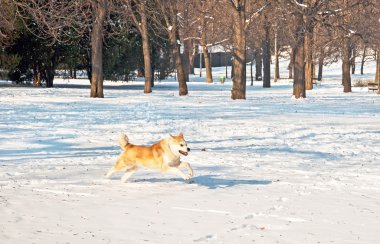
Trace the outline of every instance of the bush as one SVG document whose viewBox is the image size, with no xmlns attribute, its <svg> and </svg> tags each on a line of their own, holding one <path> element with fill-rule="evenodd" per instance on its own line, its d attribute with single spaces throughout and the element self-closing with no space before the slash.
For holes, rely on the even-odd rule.
<svg viewBox="0 0 380 244">
<path fill-rule="evenodd" d="M 353 85 L 355 87 L 367 87 L 368 85 L 368 83 L 374 82 L 373 80 L 369 79 L 358 79 L 360 80 L 356 80 Z"/>
</svg>

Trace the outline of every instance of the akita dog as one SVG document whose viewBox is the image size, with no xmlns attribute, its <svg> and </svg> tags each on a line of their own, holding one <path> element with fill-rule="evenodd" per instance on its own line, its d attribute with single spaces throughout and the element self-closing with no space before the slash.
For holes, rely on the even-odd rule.
<svg viewBox="0 0 380 244">
<path fill-rule="evenodd" d="M 189 163 L 185 162 L 181 162 L 180 157 L 182 155 L 187 156 L 190 150 L 187 145 L 182 132 L 177 136 L 168 135 L 169 136 L 150 146 L 146 146 L 134 145 L 130 143 L 128 137 L 124 134 L 119 135 L 119 144 L 123 151 L 118 158 L 115 165 L 108 172 L 105 177 L 109 178 L 114 172 L 121 171 L 127 171 L 121 178 L 122 182 L 126 182 L 131 175 L 136 172 L 139 167 L 154 168 L 161 170 L 163 172 L 169 172 L 174 173 L 180 176 L 185 180 L 189 180 L 193 175 L 193 171 Z M 186 167 L 188 170 L 188 175 L 184 174 L 178 167 Z"/>
</svg>

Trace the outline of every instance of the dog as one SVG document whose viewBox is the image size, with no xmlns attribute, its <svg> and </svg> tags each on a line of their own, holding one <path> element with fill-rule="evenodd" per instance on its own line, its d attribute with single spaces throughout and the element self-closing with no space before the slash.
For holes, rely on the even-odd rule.
<svg viewBox="0 0 380 244">
<path fill-rule="evenodd" d="M 137 171 L 139 167 L 143 167 L 153 169 L 158 169 L 162 172 L 174 173 L 180 176 L 185 180 L 189 180 L 193 175 L 193 170 L 188 162 L 183 162 L 179 159 L 181 155 L 187 156 L 190 151 L 184 138 L 183 132 L 176 136 L 170 135 L 154 144 L 150 146 L 135 145 L 130 143 L 127 135 L 121 134 L 118 141 L 120 146 L 123 151 L 119 156 L 114 166 L 110 169 L 106 175 L 107 178 L 111 178 L 112 174 L 118 171 L 126 171 L 122 177 L 120 181 L 125 182 Z M 179 168 L 185 166 L 188 170 L 188 175 L 184 174 Z"/>
</svg>

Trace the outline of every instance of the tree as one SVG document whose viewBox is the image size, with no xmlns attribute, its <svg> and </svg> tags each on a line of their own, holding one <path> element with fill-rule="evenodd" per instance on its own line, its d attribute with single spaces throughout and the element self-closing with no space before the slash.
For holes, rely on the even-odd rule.
<svg viewBox="0 0 380 244">
<path fill-rule="evenodd" d="M 360 33 L 364 43 L 364 50 L 363 59 L 364 61 L 366 50 L 367 48 L 371 48 L 374 52 L 375 55 L 376 65 L 375 81 L 380 88 L 380 31 L 379 33 L 380 26 L 380 22 L 379 18 L 380 14 L 380 2 L 377 0 L 368 0 L 363 4 L 361 8 L 363 12 L 362 17 L 360 23 L 361 24 L 359 28 L 362 32 Z M 380 89 L 378 89 L 377 93 L 380 94 Z"/>
<path fill-rule="evenodd" d="M 380 47 L 379 47 L 376 54 L 376 72 L 375 81 L 378 85 L 378 94 L 380 94 Z"/>
<path fill-rule="evenodd" d="M 200 43 L 203 49 L 203 54 L 206 72 L 206 79 L 207 83 L 211 83 L 213 82 L 212 73 L 211 63 L 208 51 L 207 38 L 207 33 L 209 33 L 208 28 L 208 23 L 213 20 L 212 14 L 210 10 L 211 6 L 206 2 L 208 1 L 201 1 L 201 34 Z"/>
<path fill-rule="evenodd" d="M 280 77 L 279 62 L 280 51 L 280 47 L 278 39 L 278 26 L 276 22 L 275 26 L 274 43 L 275 52 L 274 50 L 275 58 L 275 63 L 274 78 L 274 82 L 277 82 Z"/>
<path fill-rule="evenodd" d="M 314 57 L 313 52 L 314 45 L 313 36 L 315 22 L 314 17 L 315 19 L 315 13 L 319 10 L 314 6 L 316 5 L 313 6 L 313 0 L 306 0 L 307 6 L 305 10 L 306 14 L 305 29 L 305 41 L 304 45 L 305 53 L 305 89 L 308 90 L 312 90 L 313 88 L 314 65 L 314 60 L 313 62 Z M 314 5 L 318 2 L 319 1 L 315 1 Z"/>
<path fill-rule="evenodd" d="M 108 0 L 97 0 L 91 4 L 93 11 L 94 16 L 95 14 L 95 18 L 92 24 L 91 41 L 92 54 L 91 59 L 92 70 L 91 83 L 91 97 L 97 97 L 102 98 L 104 97 L 103 90 L 103 40 L 104 36 L 103 27 L 105 23 L 107 11 L 108 11 Z"/>
<path fill-rule="evenodd" d="M 303 10 L 304 6 L 304 0 L 295 0 L 298 8 L 294 14 L 295 30 L 296 43 L 293 49 L 294 61 L 294 75 L 293 92 L 293 96 L 297 99 L 302 97 L 304 98 L 306 97 L 305 80 L 305 61 L 304 63 L 305 57 L 304 47 L 305 39 L 305 26 Z"/>
<path fill-rule="evenodd" d="M 231 98 L 235 100 L 236 99 L 246 99 L 246 35 L 245 31 L 246 21 L 246 0 L 230 0 L 230 10 L 232 14 L 232 28 L 233 32 L 232 34 L 233 56 L 233 63 L 232 61 L 233 69 L 233 86 L 231 92 Z"/>
<path fill-rule="evenodd" d="M 270 45 L 271 47 L 270 38 L 270 24 L 268 20 L 268 18 L 265 13 L 264 16 L 263 25 L 264 33 L 264 37 L 262 41 L 263 62 L 263 87 L 268 88 L 271 86 L 271 73 L 270 71 L 271 67 L 271 50 Z"/>
<path fill-rule="evenodd" d="M 262 79 L 262 60 L 263 62 L 262 53 L 262 49 L 259 47 L 255 47 L 254 55 L 255 59 L 255 69 L 256 71 L 255 76 L 255 80 L 257 81 L 261 81 Z"/>
<path fill-rule="evenodd" d="M 111 19 L 120 13 L 120 3 L 116 1 L 98 0 L 68 1 L 44 0 L 46 1 L 36 0 L 21 0 L 19 1 L 14 1 L 18 9 L 17 13 L 25 22 L 31 19 L 36 22 L 40 32 L 39 38 L 51 38 L 52 44 L 64 42 L 69 42 L 73 39 L 82 37 L 84 33 L 89 32 L 91 49 L 91 88 L 90 97 L 96 97 L 103 98 L 103 40 L 106 33 L 108 34 L 124 28 L 124 23 L 121 18 Z"/>
<path fill-rule="evenodd" d="M 380 2 L 375 0 L 373 0 L 368 10 L 370 14 L 371 18 L 369 18 L 370 24 L 369 33 L 371 34 L 369 40 L 372 44 L 375 51 L 376 49 L 376 70 L 375 81 L 378 85 L 378 89 L 377 93 L 380 94 L 380 34 L 378 30 L 380 29 L 380 19 L 379 21 L 378 17 L 380 14 Z"/>
<path fill-rule="evenodd" d="M 132 73 L 140 68 L 144 66 L 144 58 L 141 37 L 137 32 L 131 31 L 131 32 L 123 34 L 118 35 L 118 38 L 111 37 L 106 39 L 107 45 L 104 46 L 103 67 L 104 78 L 108 80 L 117 81 L 129 81 Z"/>
<path fill-rule="evenodd" d="M 177 71 L 177 77 L 179 85 L 179 96 L 188 95 L 188 90 L 186 82 L 185 71 L 184 69 L 180 51 L 180 47 L 181 43 L 179 38 L 179 30 L 180 24 L 178 19 L 179 11 L 179 3 L 175 0 L 154 0 L 157 7 L 157 11 L 155 14 L 155 21 L 158 26 L 166 31 L 173 54 L 175 60 Z"/>
<path fill-rule="evenodd" d="M 14 68 L 9 70 L 8 75 L 13 82 L 20 83 L 33 80 L 33 86 L 41 86 L 44 80 L 46 87 L 52 87 L 53 85 L 54 74 L 59 60 L 60 54 L 63 50 L 63 46 L 56 43 L 51 44 L 51 39 L 44 40 L 29 32 L 24 28 L 17 30 L 21 32 L 15 40 L 14 38 L 12 45 L 9 45 L 6 49 L 9 54 L 18 56 L 20 58 L 18 64 Z M 28 23 L 29 27 L 27 28 L 36 28 L 35 23 L 32 21 Z M 34 33 L 38 33 L 38 29 L 36 29 Z"/>
<path fill-rule="evenodd" d="M 335 38 L 335 42 L 338 47 L 339 45 L 342 64 L 342 78 L 343 92 L 347 93 L 352 91 L 351 77 L 351 73 L 350 69 L 352 62 L 352 58 L 353 48 L 355 44 L 358 40 L 362 38 L 362 34 L 358 24 L 360 21 L 360 17 L 363 13 L 362 8 L 369 2 L 366 0 L 337 0 L 329 3 L 331 10 L 329 11 L 330 19 L 330 26 L 333 28 L 334 34 L 337 38 Z"/>
<path fill-rule="evenodd" d="M 149 37 L 148 22 L 149 6 L 148 5 L 150 1 L 144 0 L 138 0 L 132 1 L 128 0 L 124 0 L 128 7 L 127 9 L 135 28 L 137 29 L 141 36 L 143 46 L 144 64 L 144 79 L 145 77 L 144 93 L 152 93 L 152 75 L 153 77 L 151 64 L 152 63 L 151 56 L 151 51 Z"/>
<path fill-rule="evenodd" d="M 232 30 L 232 56 L 233 54 L 232 68 L 233 72 L 232 73 L 233 84 L 231 92 L 231 98 L 235 100 L 236 99 L 246 99 L 246 58 L 247 30 L 253 21 L 269 4 L 265 4 L 258 9 L 254 8 L 260 5 L 255 2 L 252 2 L 244 0 L 227 0 L 227 11 L 231 14 Z"/>
</svg>

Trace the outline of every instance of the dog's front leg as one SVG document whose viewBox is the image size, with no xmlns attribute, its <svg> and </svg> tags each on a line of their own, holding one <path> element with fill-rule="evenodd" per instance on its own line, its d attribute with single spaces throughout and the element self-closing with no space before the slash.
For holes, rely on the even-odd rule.
<svg viewBox="0 0 380 244">
<path fill-rule="evenodd" d="M 176 167 L 169 167 L 167 171 L 168 172 L 176 174 L 180 176 L 185 180 L 188 180 L 192 177 L 189 175 L 185 175 L 181 170 Z"/>
<path fill-rule="evenodd" d="M 187 167 L 189 172 L 189 177 L 191 178 L 193 175 L 193 170 L 188 162 L 180 162 L 182 163 L 178 166 L 183 167 Z"/>
</svg>

